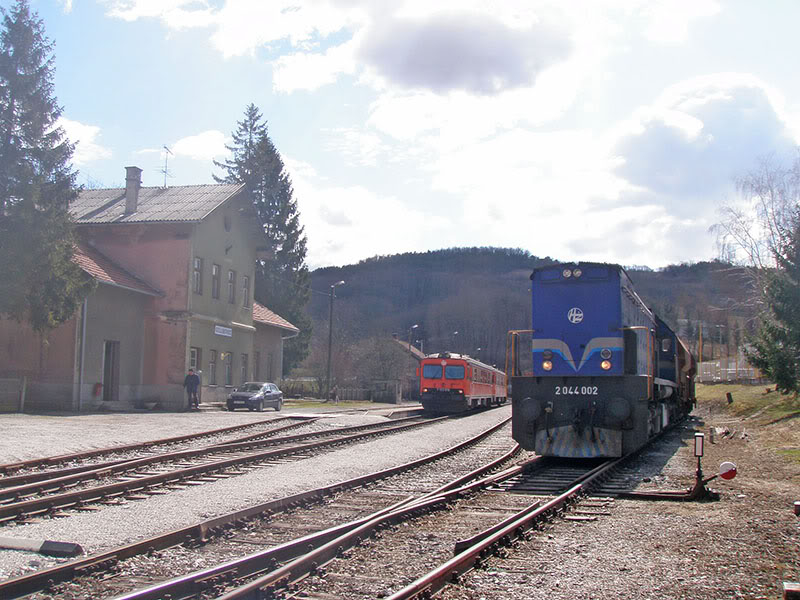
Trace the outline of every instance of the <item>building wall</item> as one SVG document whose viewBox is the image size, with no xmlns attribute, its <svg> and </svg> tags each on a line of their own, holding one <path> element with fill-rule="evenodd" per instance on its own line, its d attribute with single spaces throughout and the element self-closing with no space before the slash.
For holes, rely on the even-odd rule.
<svg viewBox="0 0 800 600">
<path fill-rule="evenodd" d="M 264 325 L 258 323 L 255 338 L 254 356 L 256 352 L 260 359 L 260 363 L 259 367 L 261 380 L 279 383 L 282 377 L 283 341 L 282 337 L 286 332 L 278 328 Z"/>
<path fill-rule="evenodd" d="M 254 372 L 254 332 L 252 313 L 255 273 L 255 229 L 251 218 L 244 215 L 244 198 L 240 196 L 219 207 L 195 227 L 192 236 L 192 256 L 190 262 L 190 284 L 189 303 L 191 319 L 185 364 L 187 369 L 192 366 L 201 371 L 201 402 L 223 402 L 232 389 L 247 380 L 252 380 Z M 194 289 L 194 259 L 202 259 L 200 291 Z M 235 271 L 234 302 L 229 301 L 228 274 Z M 218 295 L 214 294 L 213 264 L 219 267 Z M 229 361 L 231 372 L 230 383 L 226 382 L 225 367 Z M 244 283 L 246 276 L 249 284 L 245 290 Z"/>
<path fill-rule="evenodd" d="M 107 285 L 100 284 L 95 292 L 87 299 L 87 323 L 83 356 L 83 375 L 78 374 L 78 381 L 82 381 L 80 388 L 80 404 L 83 410 L 102 408 L 131 408 L 139 404 L 142 397 L 144 342 L 145 337 L 142 325 L 146 313 L 153 301 L 152 297 Z M 107 400 L 97 384 L 107 386 L 111 383 L 104 378 L 105 350 L 107 342 L 119 342 L 119 353 L 117 358 L 119 365 L 118 389 L 111 394 L 111 398 Z"/>
<path fill-rule="evenodd" d="M 80 232 L 102 252 L 164 293 L 163 297 L 154 297 L 144 315 L 144 358 L 142 364 L 142 382 L 147 383 L 139 391 L 140 399 L 158 402 L 158 406 L 166 410 L 177 410 L 188 407 L 188 402 L 184 402 L 183 384 L 188 350 L 190 275 L 193 224 L 172 224 L 156 223 L 82 226 Z"/>
<path fill-rule="evenodd" d="M 27 379 L 25 410 L 42 411 L 67 411 L 72 409 L 73 401 L 73 372 L 75 356 L 75 342 L 77 317 L 73 317 L 59 327 L 49 332 L 45 338 L 34 332 L 27 324 L 0 318 L 0 377 Z"/>
</svg>

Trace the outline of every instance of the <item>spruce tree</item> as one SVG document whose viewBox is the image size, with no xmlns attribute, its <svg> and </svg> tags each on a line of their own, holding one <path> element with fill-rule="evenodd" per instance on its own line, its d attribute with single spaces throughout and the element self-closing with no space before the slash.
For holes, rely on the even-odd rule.
<svg viewBox="0 0 800 600">
<path fill-rule="evenodd" d="M 776 254 L 777 269 L 766 275 L 766 283 L 763 288 L 763 297 L 765 308 L 759 318 L 758 330 L 747 353 L 752 364 L 763 371 L 768 378 L 775 382 L 777 389 L 783 392 L 800 392 L 800 209 L 795 209 L 794 228 L 784 241 L 782 254 Z"/>
<path fill-rule="evenodd" d="M 0 257 L 0 314 L 20 321 L 27 320 L 37 332 L 44 333 L 70 318 L 94 284 L 73 261 L 73 229 L 68 210 L 70 201 L 77 196 L 76 175 L 71 166 L 73 147 L 57 123 L 62 111 L 54 96 L 54 67 L 53 46 L 45 34 L 43 23 L 30 9 L 26 0 L 18 0 L 10 10 L 0 9 L 3 19 L 0 35 Z"/>
<path fill-rule="evenodd" d="M 226 172 L 223 177 L 213 176 L 218 183 L 244 183 L 246 191 L 255 208 L 260 223 L 263 229 L 268 250 L 266 259 L 257 261 L 254 293 L 257 300 L 291 322 L 300 329 L 300 335 L 287 341 L 284 353 L 284 371 L 288 372 L 308 355 L 311 333 L 311 321 L 305 311 L 310 295 L 310 277 L 306 262 L 306 238 L 299 220 L 299 213 L 290 178 L 279 153 L 269 136 L 266 122 L 256 106 L 250 103 L 233 134 L 233 144 L 225 147 L 231 152 L 231 159 L 214 164 Z"/>
</svg>

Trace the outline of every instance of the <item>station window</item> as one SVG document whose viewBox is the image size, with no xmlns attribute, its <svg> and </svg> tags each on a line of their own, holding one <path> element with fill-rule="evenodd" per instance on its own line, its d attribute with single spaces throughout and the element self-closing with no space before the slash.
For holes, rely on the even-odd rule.
<svg viewBox="0 0 800 600">
<path fill-rule="evenodd" d="M 232 270 L 228 270 L 228 301 L 231 305 L 235 303 L 235 294 L 236 276 L 236 272 Z"/>
<path fill-rule="evenodd" d="M 261 373 L 260 364 L 260 351 L 254 351 L 254 355 L 253 374 L 254 380 L 260 381 L 260 371 Z"/>
<path fill-rule="evenodd" d="M 209 370 L 208 377 L 208 381 L 209 385 L 216 385 L 217 383 L 216 377 L 217 359 L 217 351 L 212 349 L 210 351 L 208 369 Z"/>
<path fill-rule="evenodd" d="M 245 383 L 248 379 L 248 365 L 249 359 L 248 355 L 243 353 L 241 356 L 241 365 L 240 367 L 241 371 L 240 376 L 241 374 L 241 383 Z"/>
<path fill-rule="evenodd" d="M 225 385 L 228 386 L 233 386 L 233 375 L 232 352 L 225 352 L 223 358 L 224 369 Z"/>
<path fill-rule="evenodd" d="M 203 282 L 202 278 L 203 264 L 203 258 L 195 257 L 193 261 L 192 286 L 194 293 L 202 295 Z"/>
<path fill-rule="evenodd" d="M 202 353 L 201 349 L 196 347 L 190 347 L 190 358 L 189 365 L 193 370 L 198 371 L 202 363 L 201 361 Z"/>
<path fill-rule="evenodd" d="M 249 276 L 243 276 L 242 281 L 242 293 L 243 297 L 242 302 L 242 306 L 246 308 L 250 307 L 250 280 Z"/>
<path fill-rule="evenodd" d="M 211 281 L 212 288 L 211 292 L 214 299 L 219 299 L 220 295 L 220 286 L 221 270 L 220 266 L 216 264 L 212 264 L 212 270 L 211 274 L 212 278 L 212 283 Z"/>
</svg>

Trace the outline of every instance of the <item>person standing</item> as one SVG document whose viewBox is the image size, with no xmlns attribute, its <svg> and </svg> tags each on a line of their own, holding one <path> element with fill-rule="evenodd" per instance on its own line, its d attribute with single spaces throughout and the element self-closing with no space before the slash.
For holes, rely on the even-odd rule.
<svg viewBox="0 0 800 600">
<path fill-rule="evenodd" d="M 191 367 L 184 381 L 184 387 L 187 391 L 189 400 L 189 408 L 199 408 L 198 388 L 200 384 L 200 380 Z"/>
</svg>

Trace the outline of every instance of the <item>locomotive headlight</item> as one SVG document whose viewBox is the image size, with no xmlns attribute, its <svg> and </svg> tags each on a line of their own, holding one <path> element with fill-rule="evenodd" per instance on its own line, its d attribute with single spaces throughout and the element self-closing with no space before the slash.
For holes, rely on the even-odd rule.
<svg viewBox="0 0 800 600">
<path fill-rule="evenodd" d="M 553 354 L 551 350 L 544 350 L 542 354 L 543 359 L 549 361 L 553 358 Z"/>
<path fill-rule="evenodd" d="M 610 361 L 608 360 L 603 360 L 601 363 L 601 368 L 606 371 L 611 369 L 612 365 Z"/>
<path fill-rule="evenodd" d="M 542 369 L 545 371 L 551 371 L 553 367 L 552 361 L 548 360 L 544 360 L 542 364 Z"/>
<path fill-rule="evenodd" d="M 572 271 L 568 269 L 564 269 L 562 273 L 563 277 L 566 278 L 570 278 L 572 275 Z"/>
<path fill-rule="evenodd" d="M 580 269 L 574 269 L 573 272 L 574 277 L 579 278 L 582 274 L 582 270 Z"/>
<path fill-rule="evenodd" d="M 612 353 L 610 349 L 606 348 L 605 348 L 601 350 L 600 354 L 601 358 L 605 360 L 609 360 L 612 356 Z"/>
</svg>

